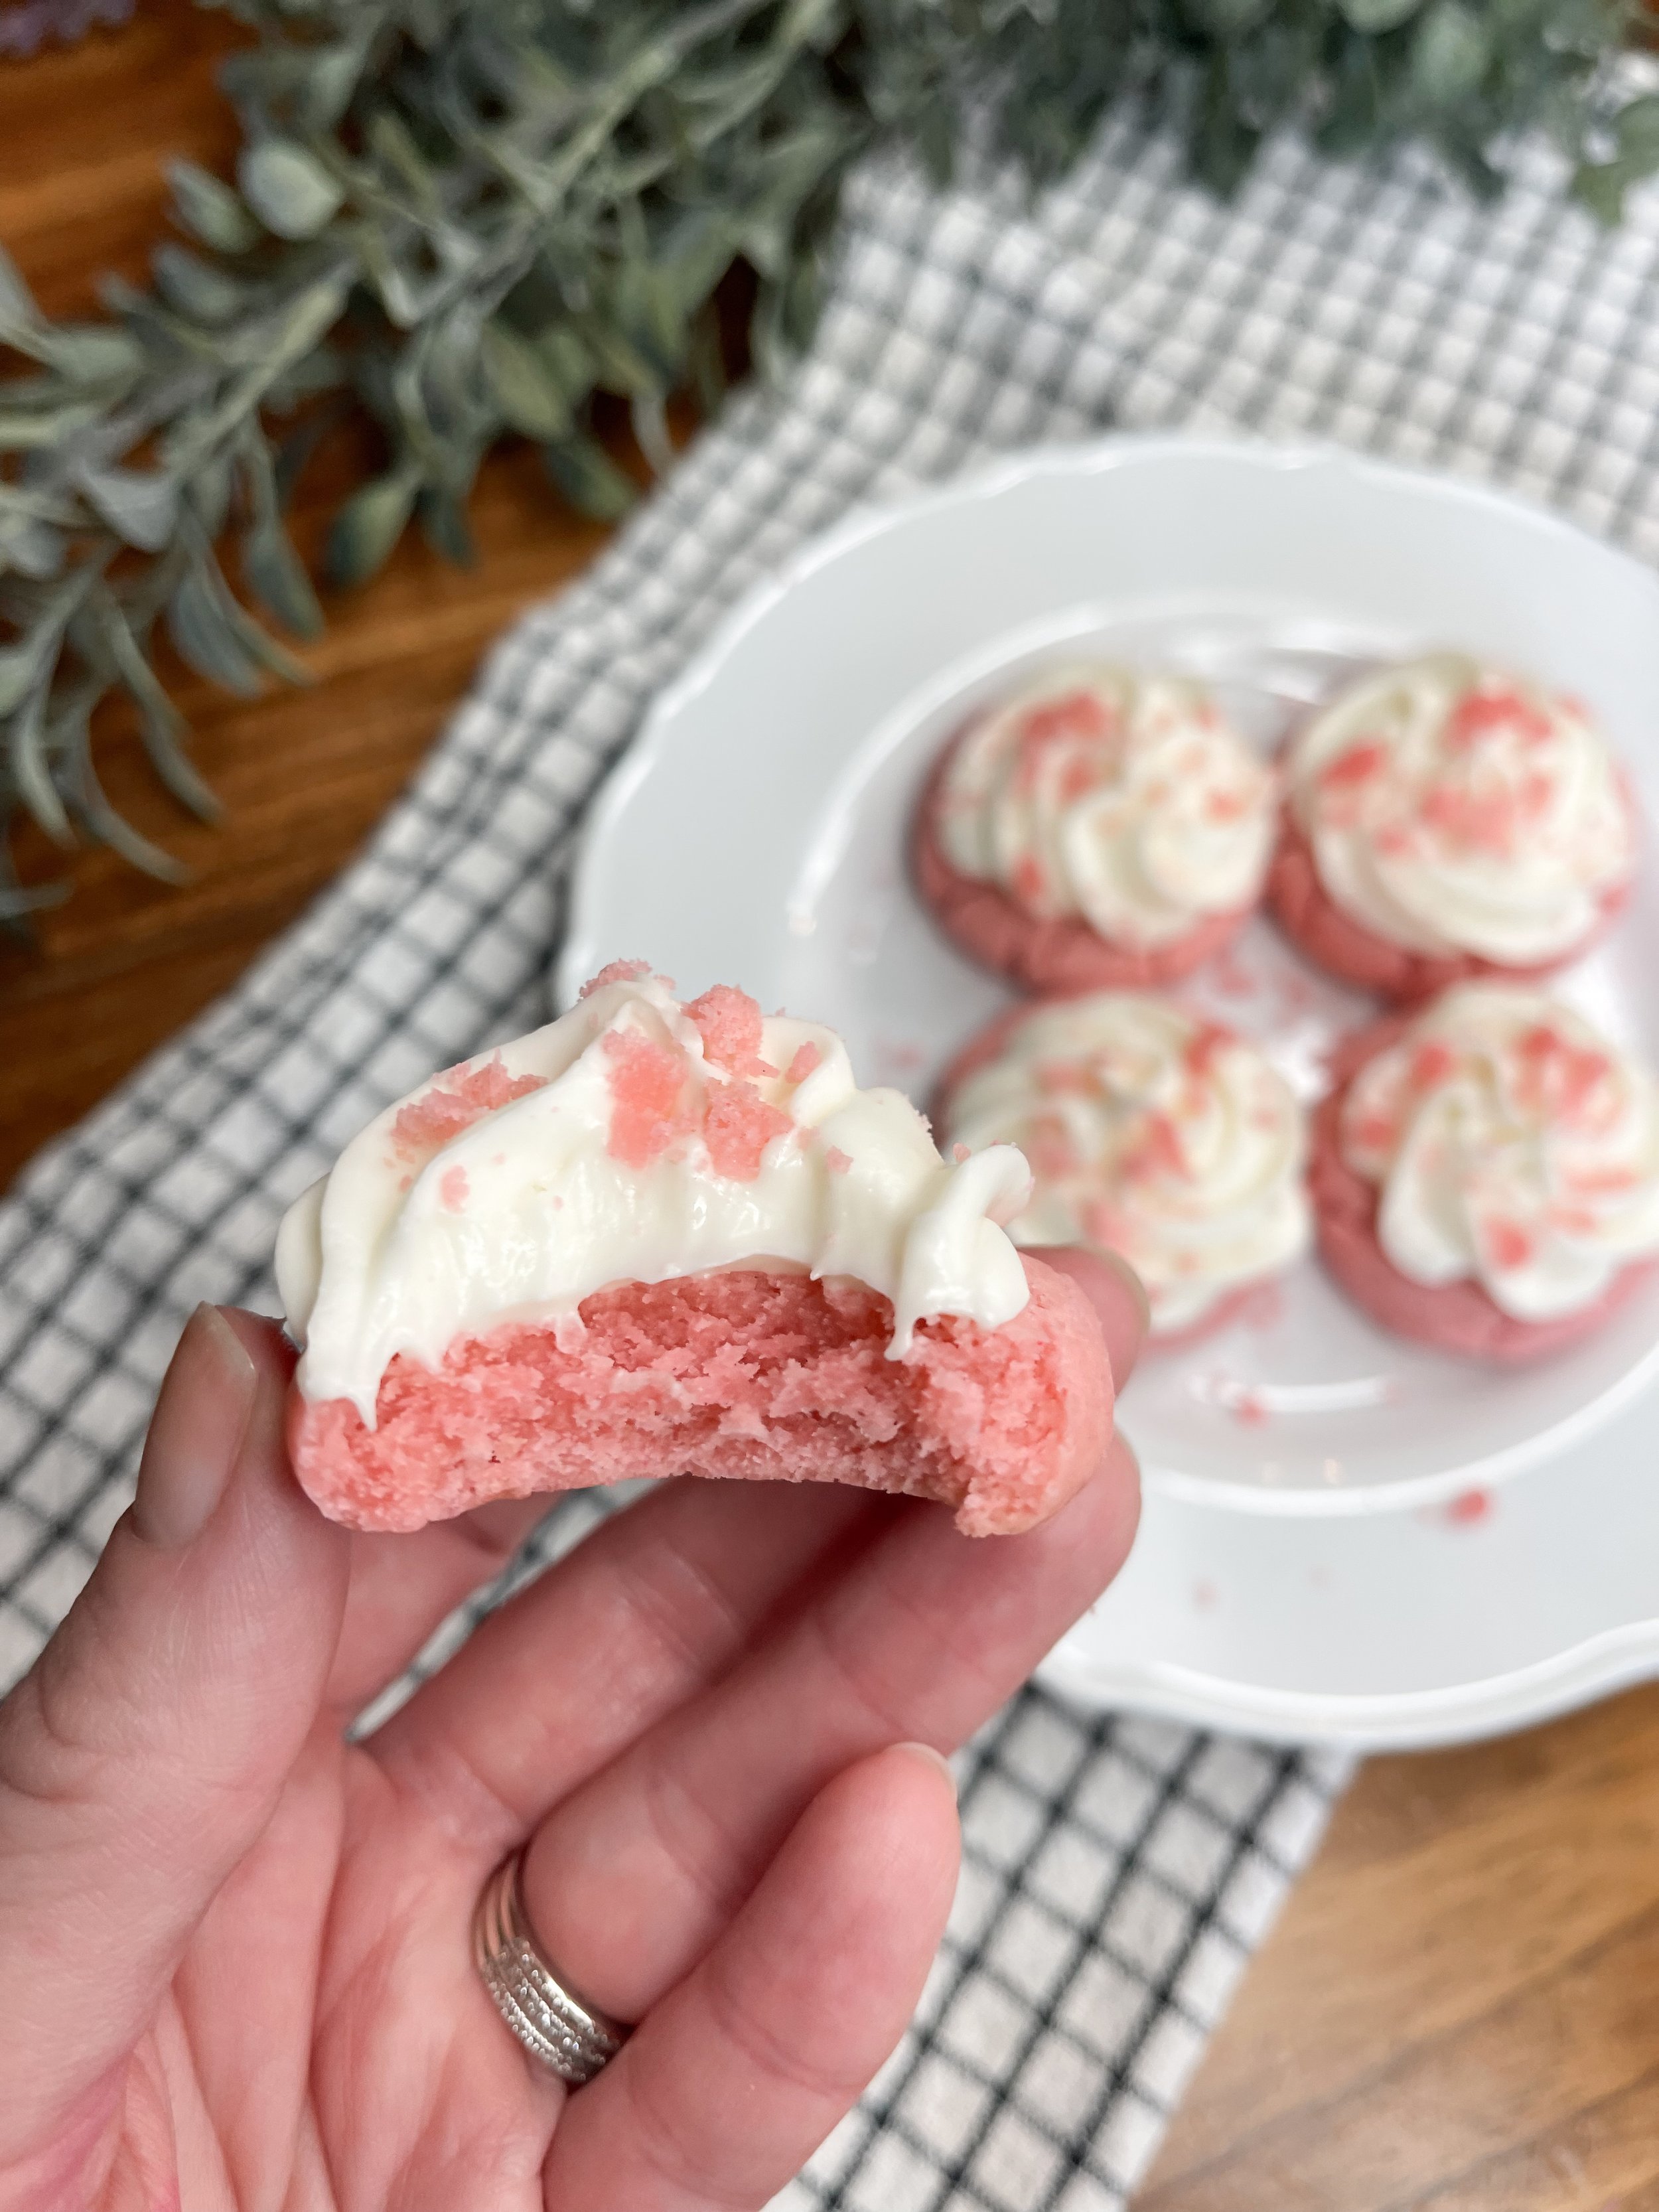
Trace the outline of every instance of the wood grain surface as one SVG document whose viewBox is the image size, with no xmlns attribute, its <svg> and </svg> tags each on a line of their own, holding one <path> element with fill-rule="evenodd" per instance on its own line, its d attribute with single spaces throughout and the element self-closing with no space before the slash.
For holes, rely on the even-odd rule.
<svg viewBox="0 0 1659 2212">
<path fill-rule="evenodd" d="M 1374 1760 L 1364 1770 L 1211 2047 L 1139 2203 L 1145 2212 L 1659 2212 L 1659 1689 L 1641 1690 L 1550 1727 L 1473 1750 Z M 427 748 L 484 646 L 521 607 L 554 590 L 592 557 L 605 533 L 559 507 L 528 452 L 489 465 L 474 511 L 481 561 L 471 573 L 447 568 L 411 540 L 374 586 L 329 602 L 329 636 L 309 653 L 313 688 L 243 702 L 179 680 L 200 762 L 228 808 L 222 830 L 187 823 L 151 789 L 118 720 L 102 736 L 111 788 L 196 872 L 182 891 L 153 885 L 97 853 L 70 860 L 75 897 L 42 921 L 37 951 L 0 951 L 0 1178 L 89 1107 L 152 1047 L 216 994 L 351 854 Z M 212 75 L 234 33 L 179 0 L 142 0 L 134 25 L 25 64 L 0 64 L 0 236 L 52 310 L 87 309 L 100 269 L 138 272 L 163 223 L 162 160 L 180 151 L 222 164 L 234 140 Z M 309 548 L 349 458 L 337 453 L 306 482 L 299 534 Z M 64 871 L 64 857 L 27 839 L 24 865 L 37 880 Z"/>
</svg>

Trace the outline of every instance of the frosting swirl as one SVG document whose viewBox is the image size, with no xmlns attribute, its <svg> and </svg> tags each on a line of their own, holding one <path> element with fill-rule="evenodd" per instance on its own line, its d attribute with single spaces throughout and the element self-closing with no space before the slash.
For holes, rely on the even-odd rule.
<svg viewBox="0 0 1659 2212">
<path fill-rule="evenodd" d="M 1346 1164 L 1380 1188 L 1376 1233 L 1385 1255 L 1403 1275 L 1430 1286 L 1473 1277 L 1503 1312 L 1524 1322 L 1552 1319 L 1595 1304 L 1626 1264 L 1659 1252 L 1659 1081 L 1570 1007 L 1516 984 L 1474 982 L 1453 988 L 1356 1073 L 1341 1104 L 1340 1143 Z"/>
<path fill-rule="evenodd" d="M 902 1357 L 920 1320 L 953 1314 L 995 1328 L 1024 1310 L 1030 1295 L 1018 1251 L 1000 1224 L 1027 1202 L 1030 1175 L 1019 1152 L 1004 1145 L 946 1164 L 915 1107 L 897 1091 L 857 1089 L 844 1045 L 830 1029 L 760 1012 L 742 993 L 720 987 L 682 1006 L 668 984 L 631 962 L 608 969 L 562 1018 L 479 1059 L 444 1072 L 373 1120 L 283 1218 L 276 1252 L 278 1281 L 291 1330 L 305 1346 L 296 1380 L 309 1400 L 350 1399 L 371 1428 L 381 1374 L 398 1352 L 435 1366 L 453 1339 L 507 1320 L 545 1320 L 579 1331 L 580 1300 L 617 1281 L 658 1282 L 720 1267 L 776 1267 L 858 1279 L 893 1302 L 890 1357 Z"/>
<path fill-rule="evenodd" d="M 972 724 L 958 741 L 943 772 L 936 836 L 944 855 L 962 875 L 995 883 L 1032 920 L 1080 916 L 1103 939 L 1136 947 L 1157 947 L 1182 936 L 1206 917 L 1248 908 L 1259 896 L 1272 853 L 1277 778 L 1226 721 L 1205 686 L 1185 678 L 1093 663 L 1053 669 Z"/>
<path fill-rule="evenodd" d="M 1441 957 L 1469 955 L 1516 967 L 1555 960 L 1590 935 L 1635 866 L 1635 818 L 1616 761 L 1583 705 L 1455 653 L 1436 653 L 1364 677 L 1307 722 L 1288 750 L 1291 811 L 1311 846 L 1320 881 L 1331 898 L 1376 935 L 1409 950 Z"/>
<path fill-rule="evenodd" d="M 947 1102 L 948 1135 L 970 1145 L 1018 1142 L 1031 1162 L 1036 1182 L 1030 1203 L 1009 1225 L 1016 1242 L 1031 1247 L 1080 1242 L 1112 1249 L 1134 1265 L 1147 1289 L 1155 1334 L 1182 1330 L 1201 1320 L 1229 1292 L 1283 1268 L 1308 1247 L 1311 1218 L 1303 1179 L 1305 1134 L 1303 1111 L 1283 1079 L 1257 1051 L 1237 1036 L 1170 1000 L 1146 994 L 1105 993 L 1045 1005 L 1017 1020 L 993 1059 L 965 1076 Z"/>
</svg>

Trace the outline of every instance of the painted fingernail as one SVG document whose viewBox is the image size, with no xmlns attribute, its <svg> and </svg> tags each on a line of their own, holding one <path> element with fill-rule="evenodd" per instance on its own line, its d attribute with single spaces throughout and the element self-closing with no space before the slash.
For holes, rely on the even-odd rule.
<svg viewBox="0 0 1659 2212">
<path fill-rule="evenodd" d="M 954 1798 L 958 1793 L 957 1776 L 948 1759 L 934 1747 L 921 1741 L 906 1741 L 895 1747 L 900 1751 L 931 1764 L 942 1772 L 949 1783 Z"/>
<path fill-rule="evenodd" d="M 144 1540 L 161 1550 L 181 1549 L 201 1532 L 222 1497 L 248 1425 L 258 1378 L 254 1362 L 221 1310 L 209 1304 L 198 1305 L 185 1328 L 166 1374 L 143 1449 L 132 1511 L 133 1526 Z"/>
</svg>

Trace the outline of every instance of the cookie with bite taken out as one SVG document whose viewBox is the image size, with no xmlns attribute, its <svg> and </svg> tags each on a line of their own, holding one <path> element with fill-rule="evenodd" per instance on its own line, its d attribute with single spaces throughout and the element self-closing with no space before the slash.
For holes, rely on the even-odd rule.
<svg viewBox="0 0 1659 2212">
<path fill-rule="evenodd" d="M 1018 1251 L 1000 1224 L 1026 1202 L 1027 1164 L 1007 1145 L 946 1163 L 915 1109 L 896 1091 L 860 1091 L 833 1030 L 760 1012 L 741 992 L 719 987 L 685 1006 L 641 963 L 620 963 L 593 981 L 570 1013 L 486 1057 L 444 1072 L 376 1117 L 283 1220 L 276 1264 L 290 1329 L 303 1348 L 291 1400 L 290 1442 L 298 1478 L 325 1513 L 360 1528 L 410 1529 L 489 1500 L 677 1471 L 712 1477 L 834 1481 L 941 1500 L 969 1534 L 1011 1534 L 1047 1519 L 1101 1464 L 1110 1432 L 1112 1382 L 1099 1320 L 1077 1280 Z"/>
</svg>

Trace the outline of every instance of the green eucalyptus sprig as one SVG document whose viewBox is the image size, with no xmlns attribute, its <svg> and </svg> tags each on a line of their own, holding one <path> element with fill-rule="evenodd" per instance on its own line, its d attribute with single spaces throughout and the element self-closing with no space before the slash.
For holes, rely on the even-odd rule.
<svg viewBox="0 0 1659 2212">
<path fill-rule="evenodd" d="M 633 489 L 591 430 L 595 393 L 624 396 L 647 457 L 667 465 L 666 398 L 688 386 L 712 408 L 722 379 L 714 289 L 740 258 L 757 273 L 750 350 L 765 371 L 803 345 L 816 319 L 847 169 L 878 142 L 906 144 L 943 180 L 972 117 L 1040 183 L 1063 172 L 1121 103 L 1178 123 L 1197 175 L 1230 191 L 1272 131 L 1295 125 L 1339 154 L 1372 155 L 1407 136 L 1426 139 L 1477 190 L 1498 186 L 1504 144 L 1522 128 L 1547 127 L 1576 164 L 1580 193 L 1610 220 L 1627 185 L 1659 165 L 1659 100 L 1621 94 L 1608 66 L 1626 27 L 1625 0 L 203 0 L 226 6 L 258 34 L 223 70 L 244 133 L 234 183 L 180 161 L 170 172 L 178 239 L 157 246 L 149 289 L 107 285 L 108 324 L 52 325 L 0 256 L 0 341 L 23 369 L 0 386 L 0 918 L 59 895 L 17 884 L 3 837 L 19 806 L 63 846 L 88 836 L 163 878 L 178 865 L 116 814 L 95 775 L 90 718 L 108 692 L 130 696 L 158 775 L 186 808 L 215 812 L 152 659 L 158 623 L 194 670 L 238 692 L 304 673 L 260 617 L 302 638 L 319 632 L 321 610 L 283 520 L 292 485 L 323 428 L 346 408 L 367 411 L 384 435 L 386 462 L 333 518 L 325 567 L 337 585 L 371 575 L 412 518 L 449 557 L 471 557 L 466 505 L 482 457 L 507 434 L 535 441 L 561 493 L 601 518 L 620 514 Z"/>
</svg>

